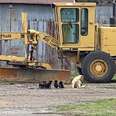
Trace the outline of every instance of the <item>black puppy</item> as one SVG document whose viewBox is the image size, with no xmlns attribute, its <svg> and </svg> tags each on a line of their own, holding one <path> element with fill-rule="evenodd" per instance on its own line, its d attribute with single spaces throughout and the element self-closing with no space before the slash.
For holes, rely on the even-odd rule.
<svg viewBox="0 0 116 116">
<path fill-rule="evenodd" d="M 54 82 L 54 87 L 57 88 L 59 87 L 58 82 L 56 79 Z"/>
<path fill-rule="evenodd" d="M 42 89 L 46 88 L 45 84 L 46 86 L 46 81 L 41 82 L 39 84 L 39 88 Z"/>
<path fill-rule="evenodd" d="M 48 81 L 50 82 L 46 83 L 45 87 L 46 89 L 50 89 L 51 87 L 52 81 Z"/>
<path fill-rule="evenodd" d="M 52 81 L 50 81 L 47 83 L 46 81 L 42 81 L 44 82 L 39 83 L 39 88 L 42 89 L 50 89 L 51 87 Z"/>
<path fill-rule="evenodd" d="M 64 85 L 62 81 L 60 81 L 59 84 L 59 88 L 64 88 Z"/>
</svg>

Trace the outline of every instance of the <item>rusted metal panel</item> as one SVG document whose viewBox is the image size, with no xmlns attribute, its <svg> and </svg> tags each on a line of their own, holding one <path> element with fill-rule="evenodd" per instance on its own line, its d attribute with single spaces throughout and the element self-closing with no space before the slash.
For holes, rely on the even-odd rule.
<svg viewBox="0 0 116 116">
<path fill-rule="evenodd" d="M 52 4 L 54 2 L 73 2 L 73 0 L 65 0 L 67 1 L 63 0 L 0 0 L 0 3 L 13 3 L 22 4 L 20 3 L 25 4 Z"/>
<path fill-rule="evenodd" d="M 106 5 L 104 6 L 97 6 L 96 9 L 96 22 L 100 24 L 110 24 L 110 19 L 112 16 L 112 10 L 113 10 L 111 5 Z"/>
<path fill-rule="evenodd" d="M 5 5 L 0 5 L 0 13 L 1 11 L 0 18 L 1 16 L 0 21 L 1 25 L 0 26 L 1 29 L 0 32 L 22 32 L 21 27 L 21 17 L 20 13 L 24 11 L 28 13 L 28 21 L 29 25 L 28 25 L 30 29 L 32 29 L 39 30 L 39 31 L 47 33 L 51 35 L 56 35 L 54 34 L 54 30 L 53 13 L 53 9 L 49 6 L 33 5 L 26 5 L 22 4 L 18 5 L 14 4 L 10 5 L 11 4 L 3 4 Z M 58 62 L 57 55 L 57 51 L 48 47 L 44 42 L 39 42 L 37 48 L 37 52 L 34 53 L 34 58 L 38 60 L 39 62 L 50 63 L 55 65 L 57 65 L 52 67 L 58 68 L 57 67 Z M 12 55 L 22 57 L 26 56 L 25 55 L 25 51 L 26 47 L 24 46 L 24 42 L 21 40 L 14 40 L 10 41 L 2 41 L 2 55 Z M 6 15 L 2 14 L 2 11 L 5 12 Z M 56 60 L 51 60 L 54 59 Z M 56 52 L 53 52 L 54 51 Z M 53 54 L 55 55 L 52 55 Z M 54 57 L 56 58 L 53 58 Z"/>
<path fill-rule="evenodd" d="M 21 12 L 25 12 L 24 11 L 28 13 L 28 16 L 29 28 L 38 30 L 44 32 L 48 32 L 48 29 L 50 25 L 48 25 L 49 20 L 53 19 L 53 10 L 50 6 L 32 5 L 26 5 L 22 4 L 18 5 L 14 4 L 0 4 L 0 32 L 20 32 L 22 31 L 21 22 Z M 24 56 L 25 54 L 25 48 L 24 44 L 22 40 L 14 40 L 10 41 L 2 41 L 2 53 L 3 55 L 7 55 Z M 40 62 L 42 61 L 43 62 L 49 61 L 49 57 L 45 51 L 46 50 L 46 46 L 43 42 L 39 42 L 38 47 L 38 55 L 37 57 Z M 50 29 L 49 32 L 50 34 Z"/>
<path fill-rule="evenodd" d="M 42 81 L 55 80 L 62 80 L 66 81 L 69 80 L 70 76 L 70 71 L 66 70 L 47 70 L 33 69 L 29 69 L 25 68 L 27 69 L 15 68 L 0 68 L 0 80 L 3 81 L 11 81 L 26 82 L 38 82 Z"/>
</svg>

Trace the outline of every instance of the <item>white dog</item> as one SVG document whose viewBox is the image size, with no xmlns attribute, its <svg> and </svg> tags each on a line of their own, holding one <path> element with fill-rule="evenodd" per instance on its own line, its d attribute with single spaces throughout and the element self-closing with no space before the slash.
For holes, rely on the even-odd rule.
<svg viewBox="0 0 116 116">
<path fill-rule="evenodd" d="M 72 81 L 72 88 L 78 88 L 76 87 L 81 88 L 87 87 L 85 86 L 87 85 L 82 83 L 84 83 L 84 76 L 82 75 L 77 75 L 79 76 L 74 77 Z"/>
</svg>

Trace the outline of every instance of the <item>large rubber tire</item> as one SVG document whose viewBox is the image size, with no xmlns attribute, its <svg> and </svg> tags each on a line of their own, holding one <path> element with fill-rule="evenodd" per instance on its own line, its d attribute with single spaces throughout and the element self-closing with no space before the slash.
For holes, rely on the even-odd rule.
<svg viewBox="0 0 116 116">
<path fill-rule="evenodd" d="M 84 59 L 82 65 L 82 72 L 85 77 L 86 80 L 90 82 L 110 82 L 115 72 L 115 65 L 110 56 L 111 55 L 109 55 L 106 53 L 99 51 L 95 51 L 97 52 L 92 52 L 87 55 Z"/>
</svg>

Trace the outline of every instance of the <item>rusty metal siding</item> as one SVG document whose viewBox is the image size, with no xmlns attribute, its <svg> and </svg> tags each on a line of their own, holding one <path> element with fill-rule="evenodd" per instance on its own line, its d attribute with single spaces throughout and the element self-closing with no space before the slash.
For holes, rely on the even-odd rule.
<svg viewBox="0 0 116 116">
<path fill-rule="evenodd" d="M 52 10 L 51 6 L 32 5 L 16 4 L 3 4 L 5 5 L 0 5 L 0 31 L 3 32 L 21 32 L 21 12 L 27 12 L 28 14 L 28 16 L 29 28 L 38 30 L 44 32 L 42 31 L 50 33 L 48 26 L 49 26 L 50 22 L 54 19 L 53 14 L 53 8 Z M 25 47 L 22 41 L 20 40 L 13 40 L 11 41 L 2 41 L 2 54 L 9 55 L 24 56 L 25 52 Z M 39 42 L 38 47 L 38 55 L 37 57 L 40 62 L 49 62 L 53 61 L 51 56 L 54 56 L 55 56 L 55 52 L 48 47 L 42 42 Z M 54 55 L 52 54 L 50 54 L 54 52 Z M 53 60 L 56 62 L 58 61 Z M 57 58 L 57 53 L 56 55 Z"/>
<path fill-rule="evenodd" d="M 52 4 L 54 2 L 63 2 L 61 1 L 66 2 L 73 2 L 75 0 L 0 0 L 0 3 L 11 3 L 24 4 Z"/>
<path fill-rule="evenodd" d="M 113 10 L 112 12 L 113 9 L 111 5 L 108 5 L 104 6 L 97 6 L 96 11 L 96 22 L 100 24 L 109 24 L 110 22 L 110 17 L 111 19 L 112 15 Z"/>
<path fill-rule="evenodd" d="M 33 21 L 37 19 L 44 19 L 46 20 L 53 19 L 53 8 L 52 10 L 51 6 L 34 5 L 29 5 L 19 4 L 21 5 L 15 4 L 0 4 L 0 31 L 4 32 L 6 31 L 10 31 L 14 32 L 21 31 L 21 12 L 27 12 L 29 16 L 28 15 L 29 20 Z M 31 28 L 34 28 L 34 23 L 32 24 L 31 22 Z"/>
<path fill-rule="evenodd" d="M 53 20 L 54 20 L 53 9 L 49 4 L 48 6 L 42 5 L 38 5 L 14 4 L 0 4 L 0 31 L 3 32 L 10 32 L 8 31 L 15 32 L 21 32 L 21 12 L 27 12 L 29 16 L 29 26 L 31 29 L 35 29 L 41 31 L 47 32 L 53 35 L 54 35 L 53 32 L 52 32 L 50 32 L 50 28 L 48 27 L 52 24 L 48 21 Z M 25 48 L 22 41 L 15 41 L 15 40 L 10 42 L 8 41 L 3 41 L 2 44 L 2 48 L 0 49 L 2 52 L 2 54 L 13 55 L 20 56 L 24 56 L 25 50 Z M 44 61 L 48 61 L 48 62 L 52 63 L 53 59 L 56 59 L 55 63 L 58 60 L 54 57 L 57 57 L 57 54 L 55 54 L 55 50 L 51 51 L 51 49 L 47 47 L 46 46 L 44 43 L 40 42 L 38 45 L 38 60 L 44 62 Z M 110 6 L 98 6 L 96 10 L 96 18 L 97 22 L 102 23 L 109 23 L 109 19 L 112 15 L 112 7 Z M 52 31 L 54 30 L 55 29 L 52 29 Z M 51 27 L 53 28 L 53 26 Z M 49 56 L 49 60 L 48 58 Z"/>
<path fill-rule="evenodd" d="M 3 32 L 21 32 L 21 12 L 27 12 L 29 14 L 28 19 L 29 17 L 30 28 L 33 29 L 39 30 L 42 31 L 46 31 L 46 23 L 44 20 L 46 20 L 53 19 L 53 11 L 51 7 L 51 6 L 32 5 L 26 5 L 22 4 L 18 5 L 14 4 L 3 4 L 1 5 L 0 6 L 0 31 Z M 11 54 L 22 55 L 20 56 L 24 55 L 24 50 L 22 50 L 24 47 L 23 42 L 19 41 L 15 41 L 15 40 L 10 42 L 8 41 L 2 42 L 2 54 L 9 54 L 7 55 Z M 13 47 L 17 49 L 18 47 L 19 49 L 15 54 L 15 51 L 11 51 L 11 50 Z M 41 19 L 45 19 L 43 20 Z"/>
<path fill-rule="evenodd" d="M 42 31 L 44 30 L 46 25 L 41 27 L 41 24 L 40 25 L 40 27 L 37 27 L 38 24 L 37 19 L 39 20 L 42 19 L 49 20 L 49 19 L 53 19 L 53 10 L 49 4 L 49 6 L 39 5 L 32 5 L 16 4 L 0 4 L 0 31 L 3 32 L 8 31 L 17 32 L 21 31 L 21 15 L 20 15 L 23 11 L 28 13 L 29 15 L 29 21 L 31 21 L 30 28 L 39 29 Z M 112 15 L 112 6 L 97 6 L 96 13 L 96 18 L 97 22 L 104 23 L 109 23 L 109 19 Z M 44 22 L 43 21 L 43 20 L 40 22 L 39 23 L 46 23 Z"/>
</svg>

